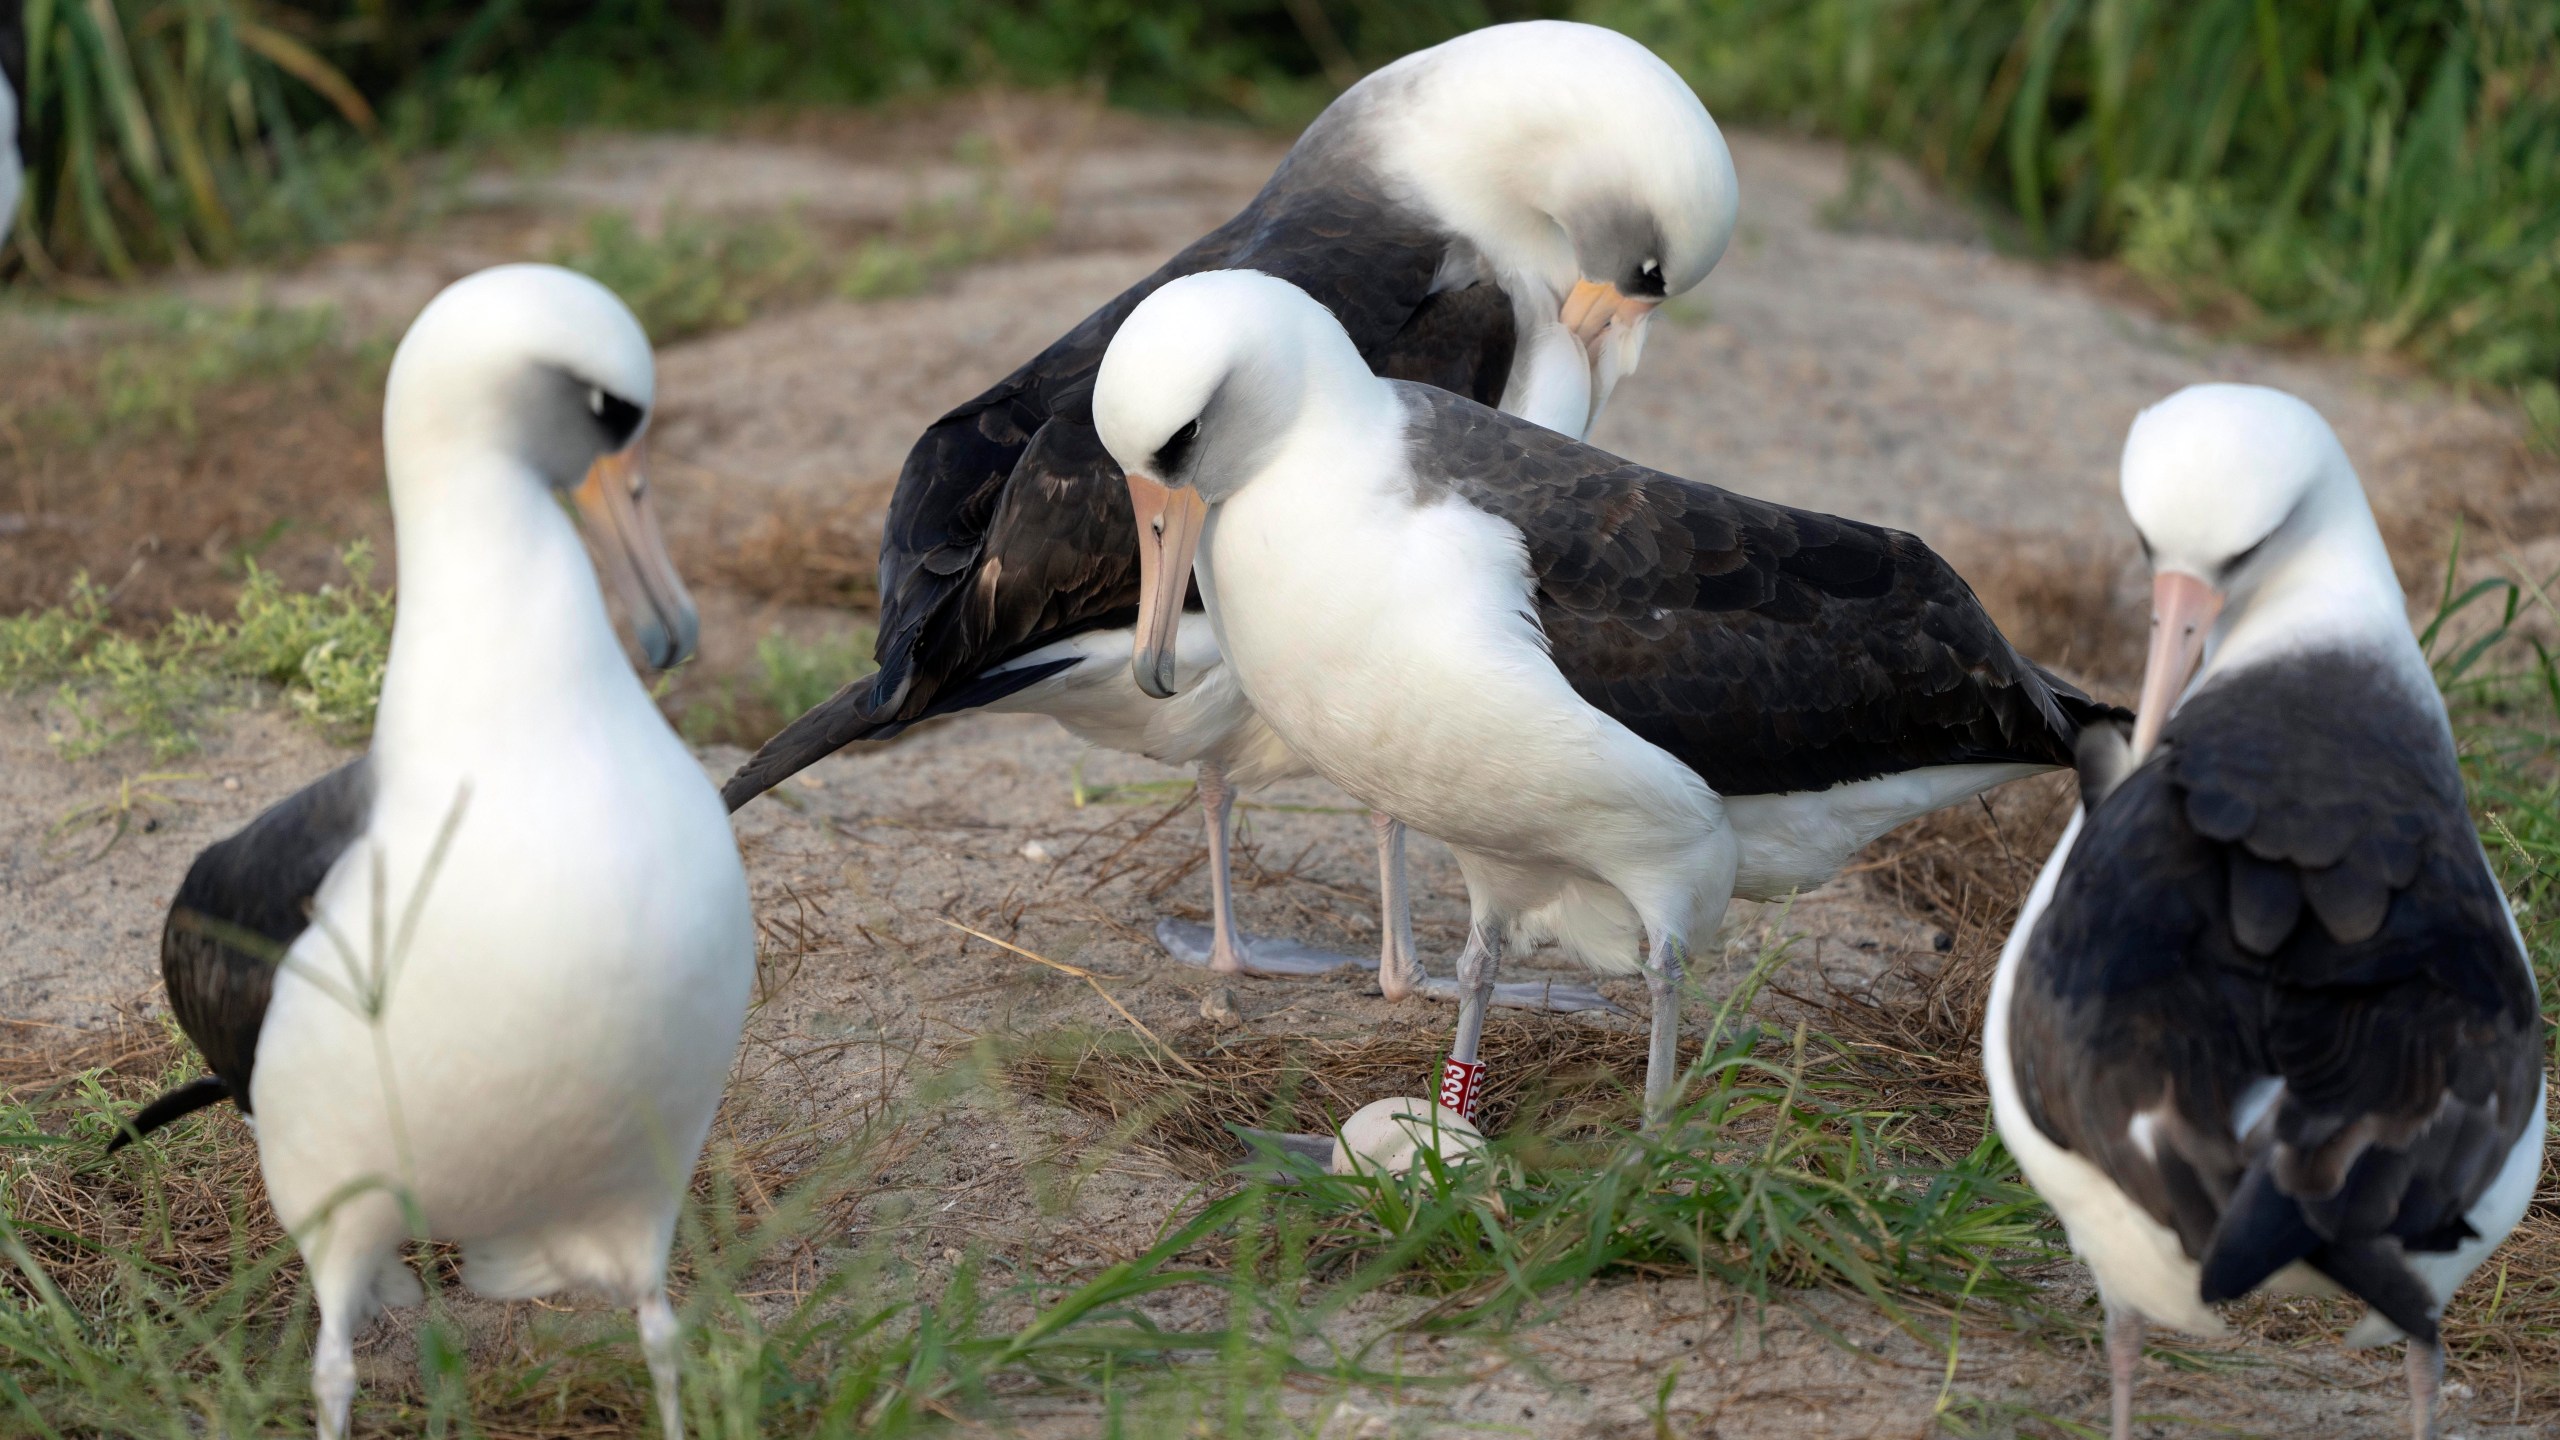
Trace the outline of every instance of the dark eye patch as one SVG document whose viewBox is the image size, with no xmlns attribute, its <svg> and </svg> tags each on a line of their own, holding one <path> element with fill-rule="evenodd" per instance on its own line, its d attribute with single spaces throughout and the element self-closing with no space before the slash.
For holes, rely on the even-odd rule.
<svg viewBox="0 0 2560 1440">
<path fill-rule="evenodd" d="M 1155 460 L 1159 478 L 1170 476 L 1180 465 L 1197 439 L 1201 423 L 1195 418 L 1173 434 L 1156 453 Z"/>
<path fill-rule="evenodd" d="M 1628 293 L 1635 296 L 1662 297 L 1667 293 L 1667 283 L 1659 262 L 1649 259 L 1640 266 Z"/>
<path fill-rule="evenodd" d="M 591 387 L 588 393 L 588 403 L 591 412 L 606 434 L 609 450 L 619 450 L 627 446 L 645 418 L 645 411 L 639 406 L 599 388 Z"/>
</svg>

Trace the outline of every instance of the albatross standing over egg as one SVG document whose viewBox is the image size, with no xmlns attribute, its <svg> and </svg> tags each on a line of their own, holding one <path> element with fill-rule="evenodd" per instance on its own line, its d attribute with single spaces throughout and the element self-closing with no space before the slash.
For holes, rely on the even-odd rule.
<svg viewBox="0 0 2560 1440">
<path fill-rule="evenodd" d="M 1159 927 L 1172 953 L 1223 973 L 1309 974 L 1359 962 L 1284 942 L 1246 940 L 1234 922 L 1226 838 L 1233 795 L 1306 768 L 1254 713 L 1222 666 L 1205 616 L 1181 615 L 1156 696 L 1129 675 L 1130 621 L 1140 602 L 1137 535 L 1120 471 L 1094 434 L 1091 386 L 1105 348 L 1134 307 L 1174 277 L 1216 269 L 1253 268 L 1293 281 L 1330 308 L 1375 371 L 1456 391 L 1572 435 L 1588 433 L 1618 379 L 1634 371 L 1652 310 L 1705 278 L 1733 233 L 1737 193 L 1730 157 L 1711 117 L 1680 78 L 1640 44 L 1607 30 L 1560 21 L 1491 27 L 1404 58 L 1355 84 L 1309 127 L 1255 201 L 988 391 L 939 420 L 911 450 L 891 504 L 881 558 L 880 672 L 850 685 L 771 738 L 724 788 L 733 809 L 851 741 L 886 738 L 925 718 L 973 708 L 1047 713 L 1095 744 L 1198 767 L 1210 841 L 1214 925 Z M 1416 985 L 1399 834 L 1380 816 L 1382 983 L 1392 997 Z M 1601 1004 L 1586 991 L 1570 1001 L 1521 986 L 1518 1003 Z"/>
<path fill-rule="evenodd" d="M 2119 731 L 2093 727 L 2083 744 L 2083 806 L 2040 877 L 2004 950 L 1987 1013 L 1984 1056 L 1999 1131 L 2094 1273 L 2106 1310 L 2114 1437 L 2127 1438 L 2144 1321 L 2208 1335 L 2225 1329 L 2212 1306 L 2260 1287 L 2355 1295 L 2372 1307 L 2350 1345 L 2407 1337 L 2412 1435 L 2432 1435 L 2443 1304 L 2516 1224 L 2530 1199 L 2544 1143 L 2543 1028 L 2522 940 L 2469 819 L 2447 716 L 2356 474 L 2326 422 L 2298 398 L 2256 386 L 2202 385 L 2178 393 L 2135 420 L 2122 461 L 2123 497 L 2155 565 L 2154 631 L 2130 750 Z"/>
<path fill-rule="evenodd" d="M 1769 899 L 1820 883 L 1884 830 L 2012 778 L 2068 763 L 2080 721 L 2106 713 L 2017 655 L 1954 572 L 1913 536 L 1746 498 L 1653 471 L 1441 390 L 1372 376 L 1336 319 L 1291 284 L 1256 273 L 1224 272 L 1176 280 L 1137 308 L 1106 355 L 1095 390 L 1095 420 L 1149 526 L 1135 669 L 1146 684 L 1165 684 L 1183 576 L 1196 567 L 1218 645 L 1255 709 L 1293 751 L 1354 797 L 1451 846 L 1467 879 L 1474 925 L 1461 965 L 1462 1011 L 1443 1101 L 1470 1116 L 1482 1069 L 1476 1053 L 1495 967 L 1505 946 L 1551 936 L 1598 970 L 1638 969 L 1638 927 L 1654 1014 L 1646 1110 L 1656 1117 L 1673 1081 L 1681 972 L 1690 937 L 1713 934 L 1732 895 Z"/>
<path fill-rule="evenodd" d="M 399 1251 L 417 1223 L 464 1248 L 466 1282 L 500 1299 L 585 1288 L 634 1304 L 667 1435 L 679 1437 L 677 1325 L 664 1291 L 667 1254 L 681 1201 L 731 1064 L 752 978 L 753 932 L 743 869 L 719 798 L 626 661 L 563 497 L 573 494 L 629 600 L 649 662 L 664 667 L 691 651 L 696 616 L 665 554 L 642 481 L 641 446 L 655 385 L 650 347 L 629 310 L 596 282 L 552 266 L 510 265 L 463 279 L 435 298 L 405 336 L 390 370 L 383 431 L 397 537 L 399 604 L 371 750 L 200 855 L 177 893 L 162 946 L 171 1007 L 214 1073 L 147 1106 L 135 1134 L 227 1097 L 253 1115 L 269 1198 L 306 1258 L 321 1315 L 312 1375 L 322 1437 L 344 1436 L 356 1381 L 351 1340 L 378 1308 L 418 1296 Z"/>
</svg>

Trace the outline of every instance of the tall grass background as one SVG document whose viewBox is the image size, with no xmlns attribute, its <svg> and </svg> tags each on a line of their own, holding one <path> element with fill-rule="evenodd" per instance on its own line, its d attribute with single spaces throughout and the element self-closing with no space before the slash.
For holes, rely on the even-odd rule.
<svg viewBox="0 0 2560 1440">
<path fill-rule="evenodd" d="M 2406 354 L 2457 380 L 2518 389 L 2547 431 L 2560 430 L 2560 8 L 2539 0 L 1337 0 L 959 0 L 928 6 L 873 0 L 437 0 L 391 6 L 378 0 L 27 0 L 34 178 L 15 268 L 39 276 L 218 261 L 332 239 L 397 212 L 407 160 L 427 152 L 567 126 L 702 126 L 760 107 L 859 104 L 960 85 L 1080 86 L 1125 105 L 1290 125 L 1377 63 L 1489 22 L 1553 14 L 1615 26 L 1656 47 L 1726 119 L 1794 125 L 1892 149 L 2010 216 L 2023 248 L 2120 256 L 2175 299 L 2254 332 Z"/>
</svg>

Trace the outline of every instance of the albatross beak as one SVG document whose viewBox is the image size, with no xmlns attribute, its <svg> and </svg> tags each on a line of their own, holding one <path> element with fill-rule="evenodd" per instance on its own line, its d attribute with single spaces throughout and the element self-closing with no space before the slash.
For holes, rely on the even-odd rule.
<svg viewBox="0 0 2560 1440">
<path fill-rule="evenodd" d="M 2200 665 L 2206 636 L 2224 603 L 2224 596 L 2198 577 L 2178 572 L 2162 572 L 2155 577 L 2152 630 L 2132 743 L 2132 757 L 2137 763 L 2154 745 L 2169 713 Z"/>
<path fill-rule="evenodd" d="M 649 500 L 641 443 L 598 458 L 574 494 L 582 518 L 596 538 L 605 568 L 624 597 L 645 659 L 653 668 L 665 669 L 691 656 L 698 634 L 698 614 L 668 555 Z"/>
<path fill-rule="evenodd" d="M 1139 688 L 1153 698 L 1166 699 L 1176 694 L 1176 634 L 1208 505 L 1195 488 L 1175 489 L 1142 472 L 1131 471 L 1126 475 L 1139 535 L 1141 593 L 1132 671 Z"/>
<path fill-rule="evenodd" d="M 1644 325 L 1659 302 L 1653 299 L 1629 297 L 1609 283 L 1584 280 L 1577 283 L 1565 298 L 1559 317 L 1562 324 L 1576 335 L 1595 370 L 1602 364 L 1604 343 L 1614 326 L 1628 344 L 1640 345 Z"/>
</svg>

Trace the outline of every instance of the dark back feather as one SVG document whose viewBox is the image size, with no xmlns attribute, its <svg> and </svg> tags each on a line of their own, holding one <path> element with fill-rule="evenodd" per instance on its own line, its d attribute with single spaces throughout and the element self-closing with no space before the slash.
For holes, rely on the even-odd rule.
<svg viewBox="0 0 2560 1440">
<path fill-rule="evenodd" d="M 1936 765 L 1996 762 L 2069 765 L 2080 723 L 2111 713 L 2025 660 L 2006 641 L 1965 582 L 1915 536 L 1754 499 L 1660 472 L 1444 392 L 1408 385 L 1410 463 L 1417 477 L 1517 526 L 1527 546 L 1541 622 L 1558 667 L 1582 697 L 1688 764 L 1722 795 L 1792 793 Z"/>
</svg>

